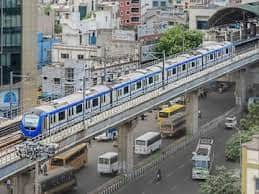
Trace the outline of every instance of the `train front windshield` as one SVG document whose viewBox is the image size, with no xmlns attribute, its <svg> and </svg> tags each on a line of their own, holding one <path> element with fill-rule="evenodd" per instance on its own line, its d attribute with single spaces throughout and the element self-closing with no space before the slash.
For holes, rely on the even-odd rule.
<svg viewBox="0 0 259 194">
<path fill-rule="evenodd" d="M 38 126 L 39 118 L 39 116 L 34 114 L 26 114 L 24 117 L 24 126 L 25 128 L 33 130 L 34 129 Z"/>
</svg>

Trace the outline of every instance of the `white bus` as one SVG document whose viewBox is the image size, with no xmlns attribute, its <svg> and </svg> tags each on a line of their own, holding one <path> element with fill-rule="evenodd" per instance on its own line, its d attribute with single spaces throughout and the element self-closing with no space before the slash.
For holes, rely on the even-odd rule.
<svg viewBox="0 0 259 194">
<path fill-rule="evenodd" d="M 139 137 L 135 140 L 135 153 L 138 154 L 142 154 L 144 155 L 149 154 L 159 149 L 160 149 L 161 145 L 161 137 L 159 132 L 148 132 Z"/>
<path fill-rule="evenodd" d="M 98 173 L 103 174 L 115 174 L 117 173 L 119 169 L 118 154 L 119 153 L 113 152 L 108 152 L 99 156 L 98 159 L 97 169 Z"/>
</svg>

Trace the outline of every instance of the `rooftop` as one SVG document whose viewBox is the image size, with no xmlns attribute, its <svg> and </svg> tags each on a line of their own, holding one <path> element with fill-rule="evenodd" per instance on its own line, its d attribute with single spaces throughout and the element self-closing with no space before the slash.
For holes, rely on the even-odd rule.
<svg viewBox="0 0 259 194">
<path fill-rule="evenodd" d="M 255 135 L 254 135 L 252 140 L 249 142 L 242 144 L 242 146 L 248 148 L 246 149 L 256 150 L 254 151 L 259 151 L 259 134 Z"/>
</svg>

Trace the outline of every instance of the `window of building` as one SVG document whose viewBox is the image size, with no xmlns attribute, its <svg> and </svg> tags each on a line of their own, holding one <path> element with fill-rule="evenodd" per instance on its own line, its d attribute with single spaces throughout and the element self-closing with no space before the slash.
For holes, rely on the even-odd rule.
<svg viewBox="0 0 259 194">
<path fill-rule="evenodd" d="M 60 78 L 54 78 L 54 84 L 60 84 Z"/>
<path fill-rule="evenodd" d="M 129 23 L 129 20 L 126 20 L 126 23 Z"/>
<path fill-rule="evenodd" d="M 158 7 L 159 6 L 158 1 L 153 1 L 152 3 L 153 7 Z"/>
<path fill-rule="evenodd" d="M 131 3 L 139 3 L 141 1 L 137 0 L 131 0 Z"/>
<path fill-rule="evenodd" d="M 69 19 L 69 13 L 66 13 L 65 15 L 65 19 Z"/>
<path fill-rule="evenodd" d="M 65 68 L 65 77 L 66 81 L 70 82 L 74 81 L 74 69 L 72 68 Z"/>
<path fill-rule="evenodd" d="M 208 29 L 208 21 L 199 21 L 198 19 L 197 24 L 197 29 Z"/>
<path fill-rule="evenodd" d="M 131 12 L 136 13 L 140 12 L 139 11 L 139 8 L 131 8 Z"/>
<path fill-rule="evenodd" d="M 61 58 L 64 59 L 68 59 L 69 58 L 69 54 L 63 53 L 61 53 Z"/>
<path fill-rule="evenodd" d="M 259 178 L 255 178 L 255 194 L 259 194 Z"/>
<path fill-rule="evenodd" d="M 128 15 L 131 13 L 128 11 L 125 13 Z"/>
<path fill-rule="evenodd" d="M 126 5 L 130 5 L 130 2 L 128 1 L 127 0 Z"/>
<path fill-rule="evenodd" d="M 132 17 L 131 20 L 133 22 L 139 22 L 139 17 Z"/>
<path fill-rule="evenodd" d="M 166 2 L 165 1 L 161 1 L 160 4 L 161 7 L 166 7 Z"/>
<path fill-rule="evenodd" d="M 84 55 L 77 55 L 78 60 L 80 60 L 84 59 Z"/>
</svg>

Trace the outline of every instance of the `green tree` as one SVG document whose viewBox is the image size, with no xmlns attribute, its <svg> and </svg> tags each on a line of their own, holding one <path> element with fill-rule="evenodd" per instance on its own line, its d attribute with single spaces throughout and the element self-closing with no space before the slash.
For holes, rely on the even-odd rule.
<svg viewBox="0 0 259 194">
<path fill-rule="evenodd" d="M 228 171 L 227 170 L 225 167 L 216 167 L 215 173 L 213 175 L 209 175 L 208 179 L 200 184 L 201 187 L 200 188 L 202 194 L 240 194 L 240 179 L 236 176 L 234 176 L 232 172 Z"/>
<path fill-rule="evenodd" d="M 58 34 L 62 33 L 62 28 L 61 24 L 55 24 L 54 29 L 55 33 Z"/>
<path fill-rule="evenodd" d="M 242 129 L 247 130 L 256 126 L 259 126 L 259 104 L 255 104 L 251 106 L 250 106 L 248 111 L 249 111 L 247 115 L 246 114 L 245 118 L 241 119 L 240 121 L 240 125 Z"/>
<path fill-rule="evenodd" d="M 249 111 L 247 115 L 242 119 L 240 121 L 240 129 L 244 129 L 242 130 L 241 131 L 241 143 L 245 143 L 251 140 L 253 135 L 259 133 L 259 105 L 254 105 L 250 107 L 249 106 Z M 240 157 L 240 138 L 239 134 L 234 134 L 227 142 L 225 148 L 225 156 L 227 160 L 234 161 L 238 161 Z"/>
<path fill-rule="evenodd" d="M 163 52 L 161 51 L 165 50 L 167 56 L 176 54 L 177 53 L 191 49 L 200 46 L 202 42 L 203 35 L 200 31 L 194 30 L 190 30 L 181 25 L 174 26 L 176 27 L 171 28 L 164 33 L 159 40 L 159 42 L 156 48 L 157 53 L 158 52 Z"/>
</svg>

